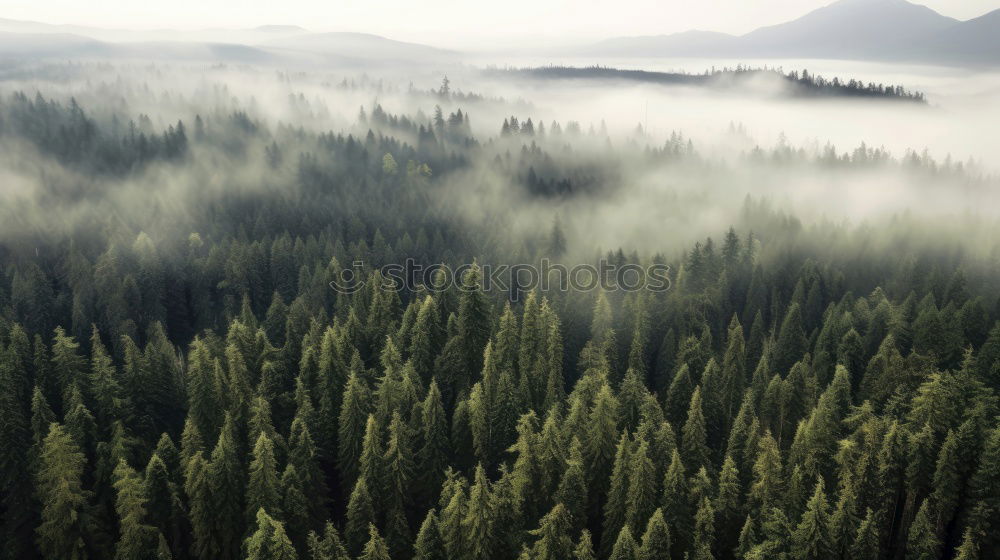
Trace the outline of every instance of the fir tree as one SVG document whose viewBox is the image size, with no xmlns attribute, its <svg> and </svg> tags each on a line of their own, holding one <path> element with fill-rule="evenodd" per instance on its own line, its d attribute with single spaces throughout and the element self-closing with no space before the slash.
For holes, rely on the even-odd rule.
<svg viewBox="0 0 1000 560">
<path fill-rule="evenodd" d="M 44 557 L 77 560 L 87 558 L 85 539 L 84 513 L 89 497 L 81 485 L 86 461 L 83 454 L 61 425 L 53 422 L 44 437 L 39 458 L 39 463 L 36 477 L 38 500 L 42 505 L 41 522 L 36 531 L 39 549 Z"/>
<path fill-rule="evenodd" d="M 448 557 L 441 534 L 436 510 L 433 507 L 427 514 L 421 526 L 414 544 L 414 549 L 413 560 L 446 560 Z"/>
<path fill-rule="evenodd" d="M 267 511 L 276 516 L 281 517 L 280 508 L 281 492 L 274 453 L 273 444 L 265 433 L 261 433 L 257 439 L 253 451 L 253 458 L 249 466 L 249 474 L 247 490 L 247 524 L 251 527 L 256 520 L 257 514 L 252 512 Z"/>
<path fill-rule="evenodd" d="M 382 538 L 377 529 L 373 524 L 369 524 L 368 528 L 369 538 L 357 560 L 390 560 L 391 558 L 388 548 L 384 539 Z"/>
<path fill-rule="evenodd" d="M 121 460 L 115 470 L 115 480 L 114 487 L 116 491 L 115 508 L 118 516 L 120 536 L 116 546 L 115 560 L 143 560 L 155 556 L 158 545 L 159 533 L 154 527 L 146 523 L 147 515 L 146 505 L 147 501 L 146 489 L 143 479 L 127 464 Z"/>
<path fill-rule="evenodd" d="M 246 559 L 251 560 L 296 560 L 298 556 L 281 523 L 269 516 L 262 507 L 256 515 L 256 530 L 245 540 Z"/>
</svg>

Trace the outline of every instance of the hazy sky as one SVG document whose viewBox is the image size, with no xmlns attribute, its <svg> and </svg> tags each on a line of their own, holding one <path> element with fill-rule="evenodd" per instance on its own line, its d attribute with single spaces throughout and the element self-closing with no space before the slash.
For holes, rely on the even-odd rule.
<svg viewBox="0 0 1000 560">
<path fill-rule="evenodd" d="M 619 0 L 612 2 L 605 0 L 305 0 L 100 0 L 85 2 L 78 0 L 0 0 L 0 17 L 48 22 L 120 27 L 163 28 L 245 27 L 266 24 L 294 24 L 318 31 L 362 31 L 390 35 L 396 38 L 442 43 L 466 40 L 548 34 L 561 38 L 600 38 L 622 35 L 655 34 L 697 29 L 742 33 L 758 27 L 795 18 L 833 0 Z M 969 19 L 1000 7 L 1000 0 L 916 0 L 942 13 L 960 19 Z"/>
</svg>

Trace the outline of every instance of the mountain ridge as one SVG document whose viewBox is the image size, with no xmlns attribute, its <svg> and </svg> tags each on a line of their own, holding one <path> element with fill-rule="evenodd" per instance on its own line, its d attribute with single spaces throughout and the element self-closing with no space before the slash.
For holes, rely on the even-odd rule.
<svg viewBox="0 0 1000 560">
<path fill-rule="evenodd" d="M 832 58 L 870 60 L 908 60 L 916 62 L 962 62 L 1000 64 L 1000 9 L 966 21 L 962 21 L 942 15 L 928 7 L 903 0 L 839 0 L 790 21 L 762 27 L 741 35 L 696 31 L 697 42 L 687 43 L 691 31 L 662 35 L 613 37 L 580 48 L 582 54 L 602 56 L 666 57 L 711 56 L 798 58 Z"/>
</svg>

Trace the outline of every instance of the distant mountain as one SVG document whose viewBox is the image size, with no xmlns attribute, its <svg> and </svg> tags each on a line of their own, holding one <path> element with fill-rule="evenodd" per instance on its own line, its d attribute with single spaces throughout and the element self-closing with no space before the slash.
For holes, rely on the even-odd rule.
<svg viewBox="0 0 1000 560">
<path fill-rule="evenodd" d="M 1000 64 L 1000 8 L 977 18 L 956 24 L 936 34 L 918 40 L 912 46 L 915 51 L 927 57 L 943 60 L 964 61 L 979 63 Z"/>
<path fill-rule="evenodd" d="M 22 59 L 39 57 L 64 56 L 70 53 L 77 53 L 77 56 L 103 56 L 112 52 L 108 45 L 93 39 L 69 33 L 15 33 L 0 31 L 0 60 L 12 58 Z"/>
<path fill-rule="evenodd" d="M 75 26 L 52 25 L 35 22 L 0 19 L 0 60 L 14 58 L 111 59 L 212 61 L 255 64 L 277 63 L 284 64 L 353 64 L 377 62 L 435 62 L 455 60 L 457 53 L 418 44 L 397 41 L 375 35 L 359 33 L 310 33 L 297 26 L 273 25 L 241 30 L 212 30 L 190 31 L 156 30 L 147 31 L 113 30 Z"/>
<path fill-rule="evenodd" d="M 645 57 L 649 56 L 700 57 L 718 56 L 748 58 L 819 58 L 875 60 L 903 60 L 956 63 L 1000 63 L 1000 10 L 965 22 L 944 16 L 927 7 L 902 0 L 840 0 L 786 23 L 761 28 L 739 37 L 700 31 L 653 37 L 625 37 L 611 39 L 582 48 L 579 53 L 588 55 Z"/>
<path fill-rule="evenodd" d="M 762 28 L 740 37 L 736 45 L 741 51 L 758 56 L 783 56 L 837 58 L 878 57 L 883 54 L 895 59 L 897 51 L 910 45 L 917 39 L 940 32 L 956 24 L 958 20 L 940 15 L 929 8 L 901 0 L 842 0 L 787 23 Z"/>
<path fill-rule="evenodd" d="M 280 37 L 308 33 L 305 29 L 292 25 L 268 25 L 250 29 L 227 29 L 213 28 L 192 30 L 160 29 L 120 29 L 93 27 L 76 25 L 56 25 L 32 21 L 16 20 L 0 18 L 0 32 L 47 34 L 57 33 L 77 35 L 105 42 L 182 42 L 227 43 L 250 45 Z"/>
<path fill-rule="evenodd" d="M 268 33 L 287 33 L 291 34 L 296 33 L 306 33 L 308 30 L 296 25 L 264 25 L 253 28 L 253 30 L 256 31 Z"/>
<path fill-rule="evenodd" d="M 456 57 L 457 53 L 420 44 L 398 41 L 372 34 L 345 32 L 333 32 L 298 35 L 267 41 L 258 46 L 279 51 L 295 51 L 315 55 L 374 60 L 415 61 L 427 61 L 449 59 Z"/>
</svg>

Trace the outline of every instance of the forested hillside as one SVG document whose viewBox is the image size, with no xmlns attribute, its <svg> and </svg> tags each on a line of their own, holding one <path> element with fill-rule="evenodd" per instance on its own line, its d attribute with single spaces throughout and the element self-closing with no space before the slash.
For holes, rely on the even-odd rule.
<svg viewBox="0 0 1000 560">
<path fill-rule="evenodd" d="M 6 85 L 0 97 L 0 141 L 6 188 L 0 199 L 0 557 L 16 559 L 589 560 L 993 559 L 1000 550 L 1000 238 L 992 218 L 970 216 L 942 223 L 909 213 L 859 224 L 802 218 L 740 182 L 749 176 L 792 185 L 806 170 L 836 183 L 899 176 L 916 192 L 957 198 L 996 188 L 996 179 L 967 165 L 860 145 L 857 149 L 747 146 L 730 160 L 704 150 L 678 132 L 654 143 L 641 129 L 625 140 L 585 124 L 493 115 L 505 101 L 439 88 L 404 93 L 413 110 L 388 111 L 376 101 L 381 83 L 328 85 L 331 95 L 368 95 L 365 106 L 337 125 L 325 107 L 299 95 L 276 117 L 217 84 L 186 96 L 141 83 L 81 82 L 69 69 L 45 91 Z M 663 264 L 670 267 L 670 290 L 485 290 L 481 264 L 539 264 L 544 258 L 557 263 Z M 424 264 L 473 265 L 451 288 L 388 289 L 380 269 L 408 259 Z M 658 219 L 629 214 L 623 220 L 650 234 L 640 243 L 614 243 L 614 208 L 630 195 L 663 212 Z M 364 288 L 348 295 L 331 287 L 355 262 L 363 265 Z M 634 187 L 651 177 L 677 189 L 651 195 Z M 726 203 L 725 223 L 694 221 Z"/>
</svg>

